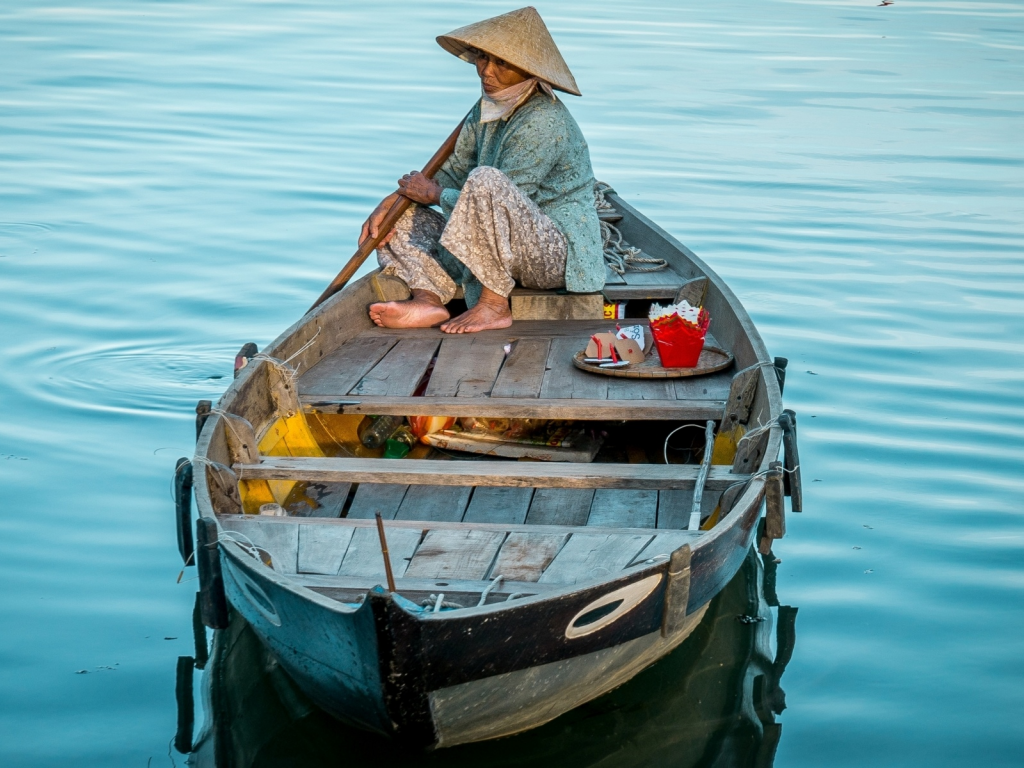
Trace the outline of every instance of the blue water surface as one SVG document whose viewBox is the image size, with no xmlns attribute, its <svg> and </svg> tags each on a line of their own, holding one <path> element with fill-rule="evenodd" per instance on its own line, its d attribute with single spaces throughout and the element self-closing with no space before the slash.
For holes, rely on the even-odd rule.
<svg viewBox="0 0 1024 768">
<path fill-rule="evenodd" d="M 790 358 L 785 402 L 799 413 L 806 512 L 789 517 L 787 538 L 777 544 L 779 596 L 800 608 L 797 649 L 786 673 L 787 702 L 776 766 L 1020 766 L 1024 736 L 1024 140 L 1024 5 L 1006 0 L 901 0 L 881 8 L 873 0 L 619 3 L 569 0 L 538 5 L 585 95 L 565 98 L 589 142 L 597 175 L 703 257 L 737 291 L 773 354 Z M 479 95 L 474 71 L 436 46 L 434 35 L 513 7 L 495 2 L 94 2 L 9 2 L 0 7 L 0 687 L 0 764 L 7 766 L 167 765 L 184 757 L 173 752 L 175 659 L 190 652 L 194 582 L 179 583 L 169 492 L 173 461 L 192 451 L 194 402 L 221 394 L 241 343 L 265 344 L 300 316 L 353 250 L 360 222 L 400 175 L 424 162 Z"/>
</svg>

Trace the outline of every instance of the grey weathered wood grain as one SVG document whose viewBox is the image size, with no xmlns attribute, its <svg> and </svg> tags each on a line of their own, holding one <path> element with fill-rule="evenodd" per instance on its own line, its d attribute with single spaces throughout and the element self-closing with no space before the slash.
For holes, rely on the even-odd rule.
<svg viewBox="0 0 1024 768">
<path fill-rule="evenodd" d="M 443 521 L 457 522 L 462 520 L 471 494 L 471 488 L 441 484 L 443 485 L 421 486 L 411 485 L 395 517 L 398 520 Z M 446 467 L 456 462 L 445 463 Z"/>
<path fill-rule="evenodd" d="M 429 530 L 403 576 L 409 578 L 442 579 L 448 578 L 465 580 L 484 579 L 505 537 L 505 533 L 470 529 L 466 530 Z"/>
<path fill-rule="evenodd" d="M 670 267 L 664 269 L 650 272 L 626 271 L 624 277 L 627 285 L 632 286 L 670 286 L 677 287 L 682 285 L 687 280 Z"/>
<path fill-rule="evenodd" d="M 621 284 L 606 284 L 602 291 L 608 300 L 617 302 L 640 299 L 665 300 L 670 301 L 679 289 L 679 283 L 671 283 L 660 285 L 630 285 L 623 283 Z"/>
<path fill-rule="evenodd" d="M 622 420 L 635 419 L 641 408 L 644 420 L 665 420 L 678 421 L 716 419 L 721 418 L 725 403 L 724 399 L 690 399 L 644 400 L 642 404 L 633 399 L 617 400 L 576 398 L 568 399 L 522 397 L 516 398 L 498 397 L 492 389 L 491 396 L 473 399 L 472 414 L 481 417 L 595 420 Z M 466 401 L 460 397 L 385 397 L 360 395 L 356 396 L 300 396 L 306 412 L 381 415 L 410 415 L 465 416 L 467 411 Z M 617 380 L 606 376 L 606 387 Z M 577 370 L 578 375 L 600 377 Z"/>
<path fill-rule="evenodd" d="M 489 394 L 505 358 L 504 343 L 497 339 L 481 339 L 473 335 L 453 335 L 441 341 L 436 363 L 424 395 L 428 397 L 482 397 Z"/>
<path fill-rule="evenodd" d="M 510 306 L 513 320 L 588 320 L 603 319 L 604 297 L 600 294 L 560 294 L 549 291 L 517 289 L 510 295 Z"/>
<path fill-rule="evenodd" d="M 310 369 L 302 374 L 299 379 L 299 391 L 301 395 L 345 395 L 387 354 L 397 341 L 396 337 L 373 337 L 357 336 L 344 344 L 341 348 L 326 356 Z"/>
<path fill-rule="evenodd" d="M 590 336 L 586 337 L 561 337 L 552 339 L 546 366 L 547 368 L 540 394 L 541 398 L 577 398 L 595 400 L 607 400 L 609 378 L 578 370 L 572 363 L 573 356 L 587 345 Z"/>
<path fill-rule="evenodd" d="M 658 492 L 650 490 L 622 490 L 600 489 L 596 491 L 587 525 L 591 527 L 621 527 L 654 528 L 657 516 Z"/>
<path fill-rule="evenodd" d="M 264 457 L 260 464 L 234 466 L 234 470 L 241 479 L 273 479 L 333 482 L 390 483 L 445 487 L 482 486 L 505 487 L 610 488 L 660 490 L 693 488 L 699 468 L 693 465 L 615 464 L 610 463 L 590 464 L 502 461 L 473 462 L 417 460 L 383 461 L 374 459 L 284 457 Z M 729 467 L 711 466 L 706 488 L 720 490 L 745 476 L 731 473 Z"/>
<path fill-rule="evenodd" d="M 765 526 L 765 536 L 770 539 L 780 539 L 784 537 L 786 532 L 782 473 L 783 463 L 774 460 L 770 465 L 770 469 L 765 478 L 765 499 L 766 503 Z"/>
<path fill-rule="evenodd" d="M 375 514 L 379 513 L 385 519 L 393 519 L 397 512 L 405 496 L 409 486 L 404 484 L 365 483 L 358 486 L 347 516 L 351 519 L 374 519 Z"/>
<path fill-rule="evenodd" d="M 574 584 L 585 581 L 611 578 L 624 568 L 649 542 L 653 536 L 641 534 L 627 535 L 618 534 L 580 533 L 571 536 L 539 579 L 540 583 L 557 583 Z"/>
<path fill-rule="evenodd" d="M 223 426 L 228 449 L 233 461 L 238 462 L 255 462 L 259 460 L 258 441 L 256 437 L 253 425 L 246 419 L 233 413 L 226 412 L 220 415 L 220 422 Z"/>
<path fill-rule="evenodd" d="M 479 487 L 475 489 L 463 520 L 467 523 L 479 523 L 477 522 L 523 524 L 526 520 L 534 489 L 529 487 L 514 488 Z"/>
<path fill-rule="evenodd" d="M 791 510 L 796 513 L 802 512 L 802 484 L 797 435 L 797 423 L 796 414 L 793 410 L 785 409 L 779 419 L 779 424 L 783 431 L 784 463 L 785 473 L 784 477 L 787 487 L 787 491 L 791 497 Z"/>
<path fill-rule="evenodd" d="M 706 277 L 701 276 L 689 280 L 681 286 L 674 299 L 674 303 L 678 303 L 684 300 L 688 302 L 691 306 L 702 306 L 708 288 L 709 282 Z"/>
<path fill-rule="evenodd" d="M 687 531 L 672 531 L 656 535 L 646 547 L 638 553 L 630 564 L 640 564 L 653 559 L 667 559 L 673 552 L 684 544 L 693 544 L 695 535 Z"/>
<path fill-rule="evenodd" d="M 673 551 L 670 557 L 663 612 L 661 632 L 663 637 L 668 637 L 677 632 L 686 624 L 687 610 L 690 592 L 691 574 L 691 561 L 692 551 L 688 544 Z"/>
<path fill-rule="evenodd" d="M 356 527 L 338 573 L 343 576 L 380 579 L 383 585 L 385 576 L 384 563 L 378 533 L 375 527 Z M 388 525 L 385 530 L 392 570 L 396 578 L 402 577 L 422 538 L 422 529 L 395 527 Z"/>
<path fill-rule="evenodd" d="M 321 517 L 336 518 L 341 516 L 351 488 L 351 483 L 308 483 L 305 492 L 306 496 L 314 500 L 318 506 L 305 512 L 293 513 L 308 517 Z"/>
<path fill-rule="evenodd" d="M 685 377 L 671 380 L 675 397 L 680 400 L 696 400 L 707 399 L 720 401 L 724 404 L 728 397 L 734 373 L 732 369 L 725 370 L 704 376 L 692 377 Z"/>
<path fill-rule="evenodd" d="M 742 370 L 736 373 L 731 384 L 724 417 L 718 430 L 720 434 L 732 429 L 738 424 L 747 424 L 754 401 L 761 370 L 759 364 Z"/>
<path fill-rule="evenodd" d="M 770 437 L 770 430 L 761 431 L 751 430 L 740 439 L 737 445 L 732 467 L 734 472 L 752 474 L 760 463 L 767 449 Z"/>
<path fill-rule="evenodd" d="M 284 418 L 291 418 L 302 410 L 298 397 L 298 393 L 293 372 L 287 367 L 276 365 L 267 365 L 267 383 L 274 406 L 277 414 Z"/>
<path fill-rule="evenodd" d="M 430 339 L 403 338 L 350 390 L 350 394 L 355 395 L 365 394 L 372 395 L 406 397 L 412 395 L 422 378 L 438 347 L 440 340 Z"/>
<path fill-rule="evenodd" d="M 495 382 L 491 394 L 491 398 L 535 398 L 539 395 L 544 377 L 547 358 L 551 341 L 547 338 L 526 338 L 516 341 Z"/>
<path fill-rule="evenodd" d="M 437 593 L 444 590 L 445 595 L 462 592 L 469 593 L 477 597 L 491 582 L 487 579 L 470 580 L 444 579 L 446 586 L 439 588 L 436 579 L 414 579 L 406 577 L 396 577 L 396 585 L 400 593 L 404 595 L 410 592 Z M 293 581 L 304 586 L 316 589 L 351 590 L 360 595 L 374 585 L 373 577 L 355 577 L 340 575 L 331 576 L 325 575 L 300 573 L 292 577 Z M 562 591 L 563 587 L 559 585 L 552 585 L 503 579 L 501 583 L 490 593 L 495 596 L 502 595 L 506 598 L 512 593 L 541 594 L 549 594 Z"/>
<path fill-rule="evenodd" d="M 608 529 L 595 529 L 585 526 L 529 525 L 481 523 L 469 524 L 462 522 L 433 521 L 426 523 L 419 521 L 392 520 L 385 523 L 389 527 L 422 531 L 427 530 L 457 529 L 461 530 L 472 529 L 509 533 L 513 532 L 532 533 L 598 533 L 602 535 L 611 534 L 642 534 L 650 536 L 664 531 L 634 528 Z M 300 527 L 306 525 L 315 525 L 376 529 L 375 520 L 357 519 L 318 519 L 287 517 L 268 517 L 249 515 L 225 515 L 218 518 L 226 525 L 257 523 L 261 526 L 279 526 Z M 689 535 L 699 537 L 705 535 L 698 532 Z"/>
<path fill-rule="evenodd" d="M 594 489 L 538 488 L 534 493 L 526 523 L 534 525 L 586 526 L 595 493 Z"/>
<path fill-rule="evenodd" d="M 617 400 L 656 400 L 660 401 L 669 400 L 676 397 L 673 379 L 637 379 L 615 378 L 609 377 L 607 384 L 607 393 L 608 401 Z M 639 403 L 637 408 L 644 408 Z"/>
<path fill-rule="evenodd" d="M 509 534 L 502 546 L 492 571 L 493 576 L 501 575 L 507 581 L 536 582 L 557 554 L 568 538 L 567 533 L 530 533 L 514 532 Z"/>
<path fill-rule="evenodd" d="M 659 502 L 657 524 L 658 529 L 666 529 L 685 530 L 688 525 L 692 508 L 693 488 L 684 490 L 664 490 L 659 492 Z M 721 489 L 711 490 L 705 485 L 705 492 L 701 501 L 701 515 L 704 520 L 713 513 L 721 495 Z"/>
<path fill-rule="evenodd" d="M 224 527 L 241 533 L 253 544 L 270 554 L 274 570 L 286 574 L 295 574 L 297 569 L 298 528 L 294 526 L 270 526 L 261 524 L 265 518 L 257 515 L 232 518 Z"/>
<path fill-rule="evenodd" d="M 298 557 L 297 570 L 301 573 L 336 575 L 339 571 L 353 534 L 356 529 L 333 526 L 301 526 L 298 532 Z"/>
</svg>

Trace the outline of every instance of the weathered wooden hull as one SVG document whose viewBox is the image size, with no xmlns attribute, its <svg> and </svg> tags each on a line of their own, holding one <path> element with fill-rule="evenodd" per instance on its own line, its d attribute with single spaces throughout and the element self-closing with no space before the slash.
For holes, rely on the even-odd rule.
<svg viewBox="0 0 1024 768">
<path fill-rule="evenodd" d="M 596 702 L 516 739 L 452 750 L 444 756 L 449 765 L 565 764 L 640 766 L 659 765 L 690 766 L 728 765 L 770 767 L 779 732 L 770 703 L 779 698 L 779 680 L 783 666 L 771 656 L 772 616 L 761 588 L 761 568 L 751 555 L 729 585 L 712 601 L 689 636 L 656 667 Z M 194 766 L 290 765 L 317 765 L 342 753 L 352 766 L 391 764 L 396 747 L 330 719 L 300 693 L 290 672 L 284 676 L 275 657 L 268 657 L 264 644 L 237 615 L 228 629 L 216 633 L 213 656 L 205 674 L 207 720 L 190 761 Z M 548 674 L 532 676 L 526 672 L 492 678 L 501 695 L 517 696 L 516 687 L 544 686 Z M 784 660 L 792 650 L 781 637 L 779 655 Z M 599 660 L 618 653 L 615 648 L 593 654 Z M 736 620 L 743 615 L 759 619 L 747 624 Z M 638 664 L 644 661 L 642 653 L 634 655 Z"/>
<path fill-rule="evenodd" d="M 455 745 L 505 736 L 535 727 L 617 687 L 682 643 L 700 622 L 709 603 L 736 574 L 753 543 L 765 495 L 764 477 L 751 477 L 726 515 L 683 552 L 679 550 L 668 560 L 629 568 L 616 578 L 587 582 L 550 594 L 537 594 L 508 603 L 434 613 L 411 611 L 382 590 L 371 591 L 360 605 L 340 602 L 310 589 L 222 544 L 219 553 L 227 597 L 298 686 L 323 709 L 342 720 L 422 747 Z M 705 305 L 719 321 L 715 337 L 735 354 L 738 367 L 758 367 L 756 421 L 767 424 L 781 413 L 781 393 L 764 346 L 736 298 L 714 273 L 688 250 L 624 203 L 615 201 L 626 216 L 621 225 L 624 234 L 651 255 L 674 259 L 674 268 L 682 275 L 705 276 L 711 281 Z M 374 297 L 364 278 L 295 325 L 268 348 L 267 353 L 309 368 L 366 324 L 364 306 Z M 264 365 L 244 373 L 227 392 L 221 404 L 256 425 L 269 424 L 276 411 Z M 648 586 L 626 617 L 592 633 L 573 636 L 569 629 L 575 619 L 614 590 Z M 231 503 L 208 472 L 197 472 L 195 486 L 200 515 L 213 519 Z M 212 417 L 196 446 L 199 458 L 230 463 L 223 427 Z M 780 451 L 781 430 L 772 426 L 758 469 L 764 470 Z"/>
<path fill-rule="evenodd" d="M 446 746 L 508 735 L 542 724 L 616 687 L 681 643 L 699 622 L 710 599 L 733 577 L 751 546 L 760 509 L 753 506 L 706 554 L 695 548 L 684 619 L 665 632 L 670 562 L 636 570 L 629 575 L 552 597 L 519 601 L 509 608 L 501 604 L 471 611 L 412 614 L 381 590 L 355 608 L 296 587 L 281 576 L 226 548 L 221 553 L 227 596 L 302 689 L 325 710 L 342 719 L 420 746 Z M 608 592 L 656 577 L 658 585 L 620 622 L 603 631 L 570 640 L 565 631 L 581 610 Z"/>
</svg>

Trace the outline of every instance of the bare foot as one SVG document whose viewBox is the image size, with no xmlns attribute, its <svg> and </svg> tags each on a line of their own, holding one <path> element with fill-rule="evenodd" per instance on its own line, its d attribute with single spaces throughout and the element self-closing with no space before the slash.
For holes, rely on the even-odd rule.
<svg viewBox="0 0 1024 768">
<path fill-rule="evenodd" d="M 508 328 L 512 323 L 512 317 L 507 299 L 489 290 L 484 288 L 479 302 L 472 308 L 448 322 L 441 325 L 441 330 L 446 333 L 471 333 L 491 329 Z"/>
<path fill-rule="evenodd" d="M 372 304 L 369 308 L 369 316 L 377 326 L 389 328 L 423 328 L 435 326 L 449 319 L 450 314 L 437 296 L 427 291 L 414 290 L 412 299 L 404 301 L 396 301 Z"/>
</svg>

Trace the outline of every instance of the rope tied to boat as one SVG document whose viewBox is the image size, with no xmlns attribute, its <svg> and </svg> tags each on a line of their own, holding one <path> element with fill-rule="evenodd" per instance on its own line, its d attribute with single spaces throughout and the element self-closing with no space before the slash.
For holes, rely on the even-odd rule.
<svg viewBox="0 0 1024 768">
<path fill-rule="evenodd" d="M 253 356 L 250 360 L 257 361 L 264 361 L 272 365 L 280 372 L 290 380 L 294 381 L 298 376 L 301 363 L 293 366 L 289 363 L 311 347 L 323 329 L 318 327 L 316 333 L 303 345 L 287 358 L 283 360 L 271 356 L 264 353 L 260 353 Z"/>
<path fill-rule="evenodd" d="M 778 424 L 778 418 L 776 418 L 764 425 L 759 425 L 753 429 L 744 433 L 744 434 L 737 442 L 737 447 L 745 441 L 754 439 L 758 437 L 762 434 L 770 430 Z"/>
<path fill-rule="evenodd" d="M 222 530 L 218 536 L 217 543 L 228 542 L 234 543 L 247 554 L 263 565 L 273 568 L 273 554 L 264 547 L 257 545 L 247 536 L 239 531 L 229 530 Z M 265 561 L 260 552 L 266 553 L 267 558 Z M 239 537 L 245 541 L 242 541 L 235 537 Z"/>
<path fill-rule="evenodd" d="M 204 457 L 198 456 L 193 457 L 192 462 L 214 470 L 213 475 L 222 492 L 228 494 L 233 487 L 237 493 L 237 488 L 238 476 L 231 467 Z M 223 476 L 226 475 L 230 478 L 226 485 Z"/>
<path fill-rule="evenodd" d="M 616 209 L 605 197 L 606 193 L 615 191 L 608 183 L 597 181 L 594 187 L 595 205 L 600 221 L 603 253 L 606 266 L 621 277 L 628 271 L 637 272 L 653 272 L 665 269 L 668 265 L 666 260 L 642 255 L 641 249 L 625 244 L 621 232 L 605 217 L 616 214 Z"/>
<path fill-rule="evenodd" d="M 776 426 L 782 427 L 780 422 L 782 415 L 778 416 L 762 426 L 758 420 L 758 425 L 754 428 L 746 432 L 737 442 L 737 447 L 745 441 L 754 439 Z M 799 465 L 793 469 L 785 471 L 792 473 L 799 469 Z"/>
<path fill-rule="evenodd" d="M 702 424 L 684 424 L 672 430 L 667 436 L 665 440 L 663 449 L 664 463 L 669 464 L 668 456 L 669 444 L 671 437 L 681 430 L 688 428 L 698 428 L 704 430 L 706 429 L 706 425 Z"/>
<path fill-rule="evenodd" d="M 765 469 L 750 475 L 744 479 L 738 481 L 728 486 L 723 490 L 722 495 L 737 487 L 747 485 L 756 479 L 764 477 L 776 470 L 770 469 Z M 796 465 L 794 468 L 790 469 L 783 467 L 778 467 L 777 470 L 782 472 L 791 474 L 796 472 L 800 469 L 800 465 Z"/>
<path fill-rule="evenodd" d="M 504 579 L 503 575 L 496 575 L 487 587 L 483 590 L 479 599 L 478 606 L 483 606 L 486 602 L 488 596 Z"/>
<path fill-rule="evenodd" d="M 220 416 L 224 419 L 229 428 L 240 443 L 246 442 L 242 435 L 239 435 L 238 431 L 233 423 L 236 419 L 246 424 L 250 430 L 254 431 L 250 422 L 245 418 L 222 409 L 215 408 L 211 408 L 210 413 Z"/>
<path fill-rule="evenodd" d="M 460 604 L 444 600 L 444 593 L 436 594 L 431 593 L 428 597 L 423 599 L 419 605 L 429 608 L 434 612 L 438 612 L 441 608 L 458 609 L 466 607 Z"/>
</svg>

